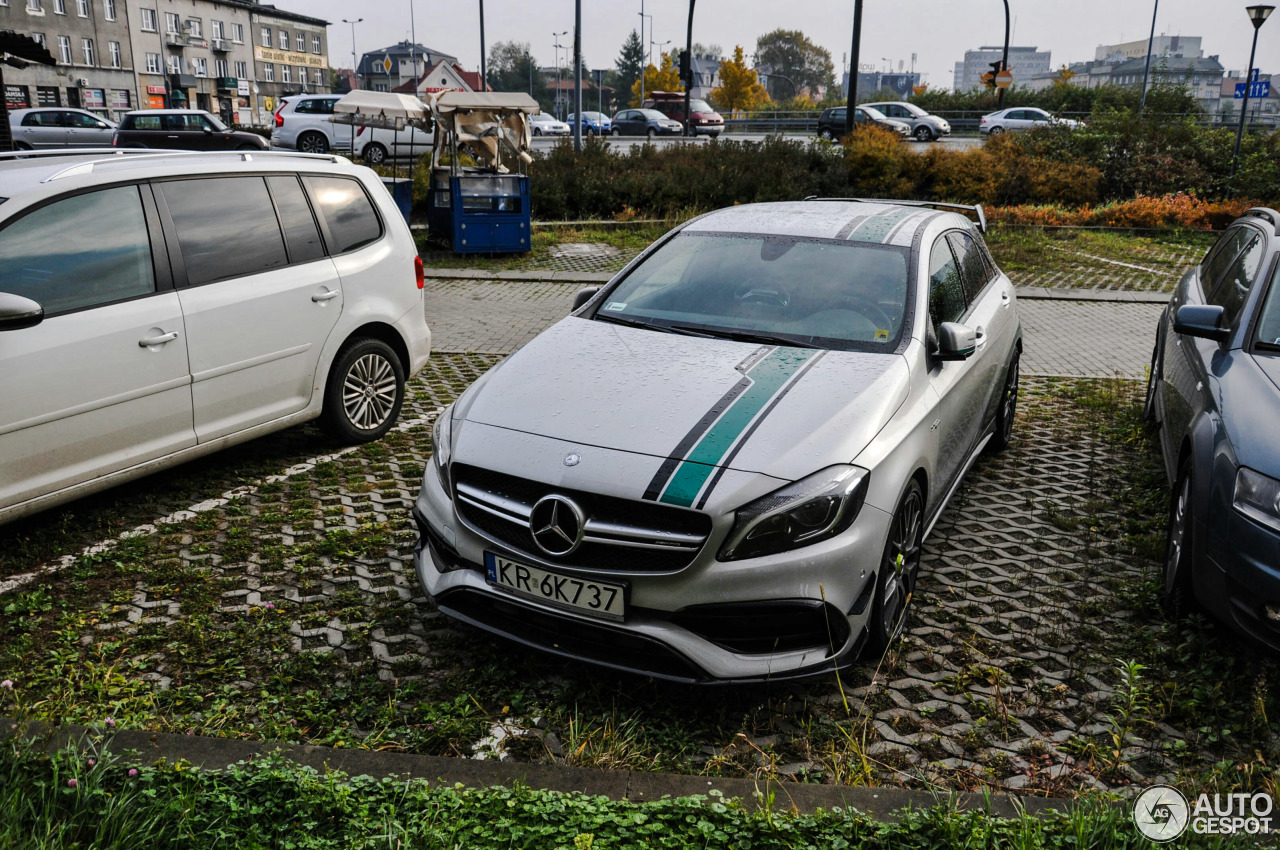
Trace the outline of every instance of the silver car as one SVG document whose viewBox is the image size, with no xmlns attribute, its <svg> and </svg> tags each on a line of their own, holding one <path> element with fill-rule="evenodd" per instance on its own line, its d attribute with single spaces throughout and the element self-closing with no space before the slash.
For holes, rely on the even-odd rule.
<svg viewBox="0 0 1280 850">
<path fill-rule="evenodd" d="M 9 118 L 15 150 L 25 150 L 72 147 L 110 147 L 116 124 L 87 111 L 71 108 L 30 108 L 10 111 Z"/>
<path fill-rule="evenodd" d="M 929 113 L 917 105 L 907 102 L 888 101 L 862 104 L 877 110 L 889 118 L 905 123 L 909 126 L 911 135 L 919 142 L 929 142 L 951 133 L 950 123 L 944 119 Z"/>
<path fill-rule="evenodd" d="M 1080 126 L 1080 122 L 1072 119 L 1059 118 L 1042 109 L 1030 107 L 1020 107 L 1001 110 L 982 117 L 979 127 L 980 133 L 984 135 L 995 135 L 1008 131 L 1025 131 L 1037 127 L 1060 126 L 1075 128 Z"/>
<path fill-rule="evenodd" d="M 750 681 L 820 674 L 853 661 L 864 647 L 879 653 L 901 633 L 917 578 L 923 541 L 978 452 L 1009 443 L 1015 413 L 1021 331 L 1012 285 L 989 258 L 979 226 L 944 205 L 891 201 L 811 200 L 732 207 L 697 218 L 668 233 L 601 289 L 580 292 L 574 311 L 479 379 L 436 420 L 435 455 L 413 509 L 421 534 L 415 557 L 417 573 L 441 612 L 520 643 L 600 665 L 681 681 Z"/>
</svg>

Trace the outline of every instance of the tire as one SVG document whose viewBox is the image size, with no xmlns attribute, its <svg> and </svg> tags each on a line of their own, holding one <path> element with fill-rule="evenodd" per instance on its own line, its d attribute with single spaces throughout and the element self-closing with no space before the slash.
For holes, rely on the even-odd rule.
<svg viewBox="0 0 1280 850">
<path fill-rule="evenodd" d="M 539 128 L 535 127 L 532 132 L 533 137 L 534 136 L 541 136 L 542 132 Z"/>
<path fill-rule="evenodd" d="M 868 628 L 870 633 L 869 646 L 876 656 L 882 655 L 902 633 L 905 627 L 910 601 L 919 573 L 924 525 L 924 499 L 920 484 L 913 479 L 894 513 L 880 566 L 877 572 L 875 598 Z"/>
<path fill-rule="evenodd" d="M 1010 443 L 1016 418 L 1016 411 L 1019 388 L 1019 368 L 1020 354 L 1016 351 L 1007 373 L 1001 395 L 1000 405 L 997 414 L 994 433 L 987 447 L 988 451 L 993 454 L 1004 451 Z"/>
<path fill-rule="evenodd" d="M 922 124 L 916 128 L 913 134 L 916 140 L 923 143 L 933 141 L 935 137 L 928 126 Z"/>
<path fill-rule="evenodd" d="M 615 137 L 621 136 L 621 132 L 619 128 L 615 127 L 611 129 L 610 134 Z"/>
<path fill-rule="evenodd" d="M 994 126 L 988 131 L 988 135 L 991 136 L 997 135 L 1004 132 L 1003 128 L 999 126 Z"/>
<path fill-rule="evenodd" d="M 829 141 L 835 141 L 835 134 L 831 130 L 827 129 L 822 129 L 818 131 L 818 136 L 823 139 Z"/>
<path fill-rule="evenodd" d="M 352 339 L 341 349 L 332 366 L 326 387 L 321 424 L 331 435 L 346 444 L 369 442 L 385 435 L 395 422 L 405 397 L 405 379 L 404 368 L 395 352 L 383 341 L 368 337 Z"/>
<path fill-rule="evenodd" d="M 1171 497 L 1167 537 L 1166 556 L 1161 595 L 1161 607 L 1168 618 L 1175 621 L 1183 619 L 1195 608 L 1192 586 L 1192 566 L 1194 514 L 1192 500 L 1194 491 L 1191 458 L 1182 461 Z"/>
<path fill-rule="evenodd" d="M 327 139 L 322 133 L 314 132 L 306 132 L 297 141 L 296 146 L 298 151 L 305 153 L 323 154 L 328 153 L 330 149 L 330 145 Z"/>
<path fill-rule="evenodd" d="M 1158 424 L 1156 407 L 1159 388 L 1159 342 L 1158 339 L 1153 349 L 1146 390 L 1143 412 L 1143 421 L 1153 425 Z"/>
<path fill-rule="evenodd" d="M 362 152 L 362 158 L 367 165 L 379 165 L 385 162 L 388 154 L 387 150 L 381 143 L 371 142 L 365 146 Z"/>
</svg>

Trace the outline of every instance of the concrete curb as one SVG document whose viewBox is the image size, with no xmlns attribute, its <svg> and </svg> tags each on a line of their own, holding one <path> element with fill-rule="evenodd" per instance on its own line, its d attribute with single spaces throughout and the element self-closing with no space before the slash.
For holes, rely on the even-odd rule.
<svg viewBox="0 0 1280 850">
<path fill-rule="evenodd" d="M 442 280 L 525 282 L 595 285 L 607 283 L 616 274 L 607 272 L 593 273 L 554 271 L 503 271 L 426 268 L 427 279 Z M 1069 288 L 1016 287 L 1018 299 L 1110 302 L 1131 303 L 1167 303 L 1172 293 L 1140 291 L 1102 290 Z"/>
<path fill-rule="evenodd" d="M 536 789 L 580 793 L 637 803 L 720 792 L 725 798 L 740 799 L 748 809 L 758 809 L 772 802 L 773 807 L 808 812 L 818 809 L 853 808 L 882 821 L 896 822 L 895 812 L 905 808 L 927 808 L 947 801 L 965 810 L 986 810 L 995 816 L 1011 818 L 1024 813 L 1036 816 L 1071 810 L 1072 802 L 1069 798 L 1021 797 L 1007 793 L 991 794 L 936 792 L 883 787 L 851 787 L 730 778 L 590 769 L 553 765 L 501 762 L 352 749 L 343 749 L 120 729 L 104 736 L 108 749 L 118 754 L 135 751 L 140 764 L 183 761 L 213 771 L 273 753 L 317 770 L 332 769 L 354 776 L 414 778 L 451 786 L 457 784 L 472 788 L 521 785 Z M 102 731 L 79 725 L 26 724 L 18 733 L 10 731 L 13 719 L 0 717 L 0 741 L 11 735 L 24 735 L 51 753 Z"/>
</svg>

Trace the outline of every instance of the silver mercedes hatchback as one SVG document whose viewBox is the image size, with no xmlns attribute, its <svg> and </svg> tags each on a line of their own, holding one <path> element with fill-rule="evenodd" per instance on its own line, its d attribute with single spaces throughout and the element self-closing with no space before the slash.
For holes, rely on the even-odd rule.
<svg viewBox="0 0 1280 850">
<path fill-rule="evenodd" d="M 479 379 L 437 420 L 434 458 L 414 508 L 420 534 L 415 567 L 440 611 L 495 634 L 559 655 L 667 679 L 687 681 L 754 681 L 821 674 L 850 662 L 865 648 L 879 653 L 901 634 L 920 567 L 922 543 L 977 454 L 1008 445 L 1015 415 L 1021 333 L 1013 288 L 982 242 L 982 208 L 905 202 L 812 199 L 728 208 L 694 219 L 661 238 L 603 288 L 580 292 L 574 311 Z"/>
</svg>

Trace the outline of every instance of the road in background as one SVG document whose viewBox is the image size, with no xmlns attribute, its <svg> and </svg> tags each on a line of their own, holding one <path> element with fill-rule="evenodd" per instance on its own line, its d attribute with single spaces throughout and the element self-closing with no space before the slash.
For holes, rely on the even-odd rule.
<svg viewBox="0 0 1280 850">
<path fill-rule="evenodd" d="M 907 149 L 919 153 L 938 146 L 951 150 L 967 150 L 981 146 L 985 138 L 977 136 L 950 136 L 933 143 L 921 143 L 910 141 L 903 142 Z M 650 142 L 644 137 L 621 136 L 623 137 L 608 137 L 607 142 L 616 149 L 626 152 Z M 710 140 L 706 137 L 688 139 L 681 137 L 656 137 L 651 141 L 656 147 L 663 148 L 673 145 L 688 144 L 707 144 Z M 762 142 L 772 136 L 762 133 L 727 133 L 719 137 L 725 141 L 739 141 Z M 569 137 L 539 137 L 533 138 L 533 150 L 548 151 L 561 141 L 569 141 Z M 789 140 L 804 141 L 812 140 L 816 137 L 810 134 L 786 133 L 782 137 Z"/>
</svg>

